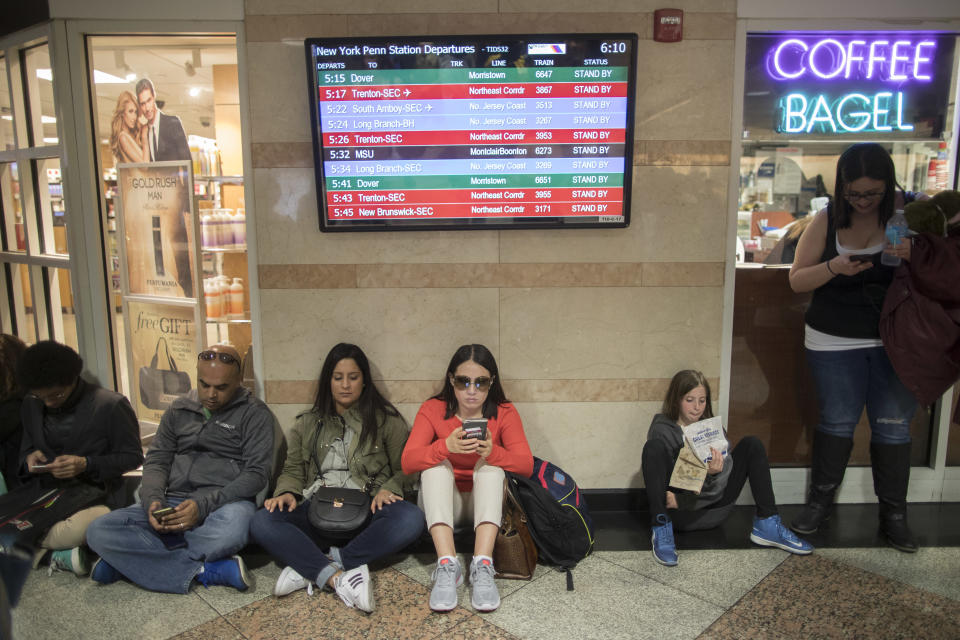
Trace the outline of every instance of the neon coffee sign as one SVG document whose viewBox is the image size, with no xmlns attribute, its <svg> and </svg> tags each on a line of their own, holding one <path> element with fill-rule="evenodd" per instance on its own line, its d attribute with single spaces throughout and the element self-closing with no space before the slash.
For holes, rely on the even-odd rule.
<svg viewBox="0 0 960 640">
<path fill-rule="evenodd" d="M 906 34 L 878 34 L 874 37 L 854 36 L 790 36 L 779 39 L 767 51 L 766 70 L 770 79 L 793 89 L 779 98 L 777 132 L 790 134 L 815 133 L 821 134 L 907 132 L 914 130 L 914 124 L 905 119 L 911 86 L 932 83 L 937 41 L 927 36 Z"/>
</svg>

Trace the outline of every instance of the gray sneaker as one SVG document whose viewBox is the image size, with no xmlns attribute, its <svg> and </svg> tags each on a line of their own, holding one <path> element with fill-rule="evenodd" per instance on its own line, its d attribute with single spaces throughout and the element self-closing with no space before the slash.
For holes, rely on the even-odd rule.
<svg viewBox="0 0 960 640">
<path fill-rule="evenodd" d="M 470 568 L 470 581 L 472 589 L 471 602 L 474 609 L 483 612 L 495 611 L 500 606 L 500 598 L 494 578 L 496 572 L 491 559 L 483 556 L 473 558 Z"/>
<path fill-rule="evenodd" d="M 459 563 L 456 558 L 444 557 L 439 560 L 433 574 L 434 584 L 431 591 L 429 605 L 432 610 L 440 612 L 450 611 L 458 605 L 457 589 L 463 582 L 463 575 Z"/>
</svg>

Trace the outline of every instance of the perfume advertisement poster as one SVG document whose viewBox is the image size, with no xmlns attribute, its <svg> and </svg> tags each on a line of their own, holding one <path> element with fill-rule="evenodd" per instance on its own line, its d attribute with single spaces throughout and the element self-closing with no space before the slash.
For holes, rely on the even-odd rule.
<svg viewBox="0 0 960 640">
<path fill-rule="evenodd" d="M 129 294 L 193 298 L 196 278 L 192 256 L 194 244 L 191 195 L 192 183 L 188 161 L 146 164 L 118 164 L 117 176 L 124 238 Z"/>
<path fill-rule="evenodd" d="M 197 339 L 195 313 L 193 306 L 144 302 L 130 300 L 127 307 L 129 315 L 129 343 L 131 348 L 133 396 L 138 416 L 142 421 L 157 422 L 173 400 L 196 386 Z"/>
</svg>

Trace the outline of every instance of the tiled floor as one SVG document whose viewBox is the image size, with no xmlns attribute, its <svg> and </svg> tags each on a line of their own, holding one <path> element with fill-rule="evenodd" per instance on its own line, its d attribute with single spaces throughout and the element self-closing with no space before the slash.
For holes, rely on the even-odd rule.
<svg viewBox="0 0 960 640">
<path fill-rule="evenodd" d="M 255 588 L 244 594 L 224 587 L 196 588 L 186 596 L 149 593 L 124 582 L 102 587 L 69 574 L 33 571 L 14 616 L 15 639 L 114 638 L 265 639 L 294 638 L 506 638 L 550 639 L 731 638 L 958 638 L 960 617 L 960 541 L 955 523 L 960 505 L 915 507 L 911 521 L 922 541 L 946 546 L 925 546 L 915 555 L 875 546 L 875 508 L 850 506 L 834 523 L 844 529 L 843 545 L 831 544 L 830 529 L 820 537 L 825 546 L 809 557 L 794 557 L 778 550 L 754 548 L 746 541 L 750 509 L 740 508 L 721 530 L 678 536 L 680 566 L 664 568 L 652 560 L 645 527 L 636 526 L 637 514 L 603 514 L 598 550 L 573 570 L 575 591 L 566 591 L 565 575 L 542 565 L 531 581 L 498 581 L 503 601 L 499 611 L 480 615 L 471 610 L 467 587 L 461 593 L 461 606 L 446 615 L 429 612 L 427 602 L 433 559 L 427 552 L 401 556 L 374 568 L 376 611 L 369 616 L 346 608 L 333 594 L 301 591 L 279 600 L 269 594 L 280 569 L 262 555 L 247 555 L 257 581 Z M 950 525 L 951 532 L 932 531 Z"/>
</svg>

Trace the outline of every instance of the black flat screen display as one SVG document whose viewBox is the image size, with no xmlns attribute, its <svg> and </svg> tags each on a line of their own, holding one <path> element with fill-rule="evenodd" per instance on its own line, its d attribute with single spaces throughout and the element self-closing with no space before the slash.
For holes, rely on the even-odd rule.
<svg viewBox="0 0 960 640">
<path fill-rule="evenodd" d="M 633 34 L 538 35 L 347 38 L 319 38 L 305 40 L 321 231 L 386 230 L 625 227 L 629 225 L 637 35 Z"/>
</svg>

